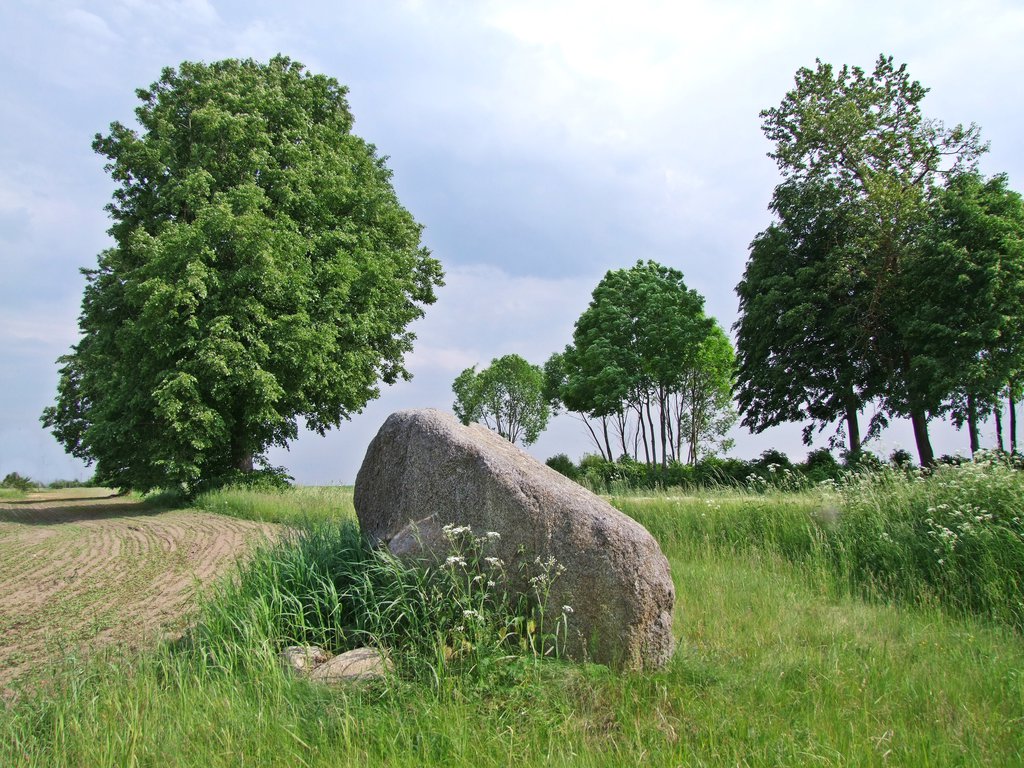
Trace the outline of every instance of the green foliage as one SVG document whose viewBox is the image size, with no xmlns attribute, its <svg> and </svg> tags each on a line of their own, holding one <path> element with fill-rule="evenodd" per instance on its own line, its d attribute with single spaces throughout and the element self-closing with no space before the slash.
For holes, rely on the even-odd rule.
<svg viewBox="0 0 1024 768">
<path fill-rule="evenodd" d="M 155 764 L 186 768 L 229 767 L 241 762 L 271 766 L 459 765 L 664 766 L 805 765 L 1016 765 L 1021 753 L 1020 669 L 1024 668 L 1023 637 L 988 618 L 950 616 L 931 601 L 894 610 L 877 590 L 867 602 L 838 588 L 820 542 L 828 521 L 841 519 L 835 493 L 756 495 L 734 490 L 686 497 L 617 498 L 614 502 L 653 531 L 671 564 L 678 597 L 673 626 L 680 645 L 665 671 L 623 675 L 596 666 L 540 663 L 531 655 L 482 668 L 457 662 L 440 668 L 447 677 L 395 675 L 379 684 L 339 687 L 316 686 L 284 672 L 262 634 L 247 632 L 249 609 L 259 615 L 256 597 L 224 606 L 225 638 L 247 647 L 225 654 L 210 622 L 207 638 L 218 662 L 193 648 L 168 646 L 136 655 L 111 652 L 86 661 L 63 653 L 59 669 L 45 669 L 46 684 L 25 686 L 0 712 L 0 764 L 39 768 Z M 309 571 L 351 542 L 337 522 L 321 553 L 279 571 L 317 589 Z M 245 653 L 251 661 L 228 672 L 227 663 Z M 969 490 L 989 503 L 983 486 Z"/>
<path fill-rule="evenodd" d="M 952 414 L 954 424 L 969 426 L 972 452 L 979 449 L 977 421 L 1000 403 L 1004 389 L 1014 386 L 1024 365 L 1024 228 L 1024 203 L 1020 194 L 1008 189 L 1004 174 L 986 180 L 975 172 L 951 175 L 944 187 L 933 192 L 930 224 L 920 256 L 909 263 L 904 280 L 928 300 L 907 308 L 902 320 L 914 341 L 915 355 L 910 362 L 928 383 L 931 400 L 941 402 L 935 411 Z"/>
<path fill-rule="evenodd" d="M 566 454 L 561 453 L 547 459 L 545 463 L 549 467 L 571 479 L 576 480 L 579 476 L 579 471 L 576 466 Z"/>
<path fill-rule="evenodd" d="M 854 247 L 856 221 L 830 186 L 789 182 L 777 186 L 771 207 L 779 219 L 753 240 L 744 276 L 736 288 L 740 303 L 740 317 L 734 326 L 737 336 L 737 398 L 745 426 L 757 433 L 784 422 L 811 421 L 803 436 L 809 444 L 815 427 L 820 431 L 837 420 L 843 420 L 852 451 L 859 450 L 860 439 L 857 415 L 864 402 L 856 389 L 862 378 L 861 343 L 857 300 L 865 290 L 860 251 Z"/>
<path fill-rule="evenodd" d="M 992 261 L 962 227 L 941 224 L 943 205 L 931 202 L 940 179 L 971 178 L 976 159 L 985 149 L 976 126 L 947 128 L 923 115 L 920 104 L 928 90 L 882 55 L 870 75 L 857 67 L 836 69 L 818 60 L 815 70 L 803 68 L 779 106 L 762 112 L 763 130 L 775 146 L 772 154 L 783 177 L 770 206 L 780 219 L 754 240 L 745 277 L 738 287 L 742 316 L 737 325 L 739 357 L 739 398 L 745 424 L 758 431 L 781 421 L 811 420 L 804 437 L 840 417 L 846 422 L 851 455 L 860 450 L 857 414 L 865 403 L 876 399 L 882 407 L 870 430 L 881 428 L 888 416 L 911 417 L 923 466 L 933 462 L 927 419 L 950 408 L 947 399 L 966 389 L 971 396 L 981 370 L 989 367 L 976 340 L 1000 326 L 1008 332 L 1018 321 L 985 323 L 967 332 L 974 301 L 962 294 L 980 262 Z M 989 287 L 977 284 L 968 291 L 980 301 Z M 961 264 L 947 258 L 950 247 L 960 247 Z M 940 265 L 930 254 L 943 253 Z"/>
<path fill-rule="evenodd" d="M 62 362 L 57 402 L 43 413 L 43 421 L 72 455 L 97 463 L 97 482 L 137 490 L 177 486 L 192 492 L 237 479 L 236 470 L 249 471 L 271 446 L 283 446 L 297 435 L 299 419 L 321 435 L 379 395 L 378 385 L 409 377 L 403 361 L 415 338 L 407 328 L 434 299 L 434 287 L 441 282 L 441 267 L 420 244 L 420 227 L 397 200 L 386 165 L 373 146 L 354 135 L 344 88 L 331 78 L 306 72 L 300 64 L 278 55 L 267 64 L 234 60 L 164 69 L 159 82 L 138 91 L 138 132 L 116 122 L 93 142 L 117 187 L 109 209 L 115 246 L 100 254 L 96 268 L 88 270 L 80 320 L 81 339 Z"/>
<path fill-rule="evenodd" d="M 901 469 L 911 468 L 913 465 L 913 457 L 909 452 L 903 449 L 895 449 L 890 455 L 889 460 L 890 464 L 896 468 Z"/>
<path fill-rule="evenodd" d="M 30 478 L 23 476 L 16 472 L 11 472 L 6 475 L 0 483 L 0 488 L 12 489 L 20 491 L 28 491 L 33 490 L 39 487 L 38 483 L 34 482 Z"/>
<path fill-rule="evenodd" d="M 450 551 L 447 559 L 425 569 L 406 565 L 382 549 L 369 547 L 352 520 L 331 520 L 292 532 L 281 543 L 256 555 L 207 605 L 187 645 L 215 667 L 238 672 L 262 661 L 252 650 L 273 656 L 288 645 L 316 645 L 337 652 L 368 645 L 386 650 L 401 676 L 439 685 L 456 674 L 482 678 L 499 673 L 516 655 L 557 656 L 564 639 L 569 613 L 547 611 L 547 593 L 559 570 L 553 562 L 528 575 L 531 593 L 512 598 L 508 579 L 503 562 L 487 554 L 496 533 L 475 534 L 466 527 L 446 527 Z"/>
<path fill-rule="evenodd" d="M 53 490 L 60 489 L 95 487 L 97 484 L 93 477 L 83 481 L 75 479 L 69 480 L 60 479 L 49 482 L 46 487 Z"/>
<path fill-rule="evenodd" d="M 595 289 L 590 304 L 574 325 L 573 343 L 547 361 L 545 368 L 545 395 L 550 401 L 582 416 L 599 452 L 610 462 L 618 453 L 652 465 L 684 460 L 684 446 L 691 464 L 705 451 L 729 448 L 723 438 L 735 419 L 731 405 L 733 358 L 731 343 L 713 319 L 704 316 L 702 296 L 686 286 L 681 272 L 655 263 L 638 261 L 633 268 L 608 271 Z M 591 421 L 600 422 L 599 431 Z"/>
<path fill-rule="evenodd" d="M 1024 631 L 1024 521 L 1024 476 L 996 456 L 981 455 L 978 461 L 954 465 L 940 465 L 927 475 L 912 475 L 886 470 L 857 474 L 841 488 L 843 509 L 832 537 L 832 552 L 839 574 L 856 590 L 906 601 L 935 600 L 957 612 L 981 614 Z"/>
<path fill-rule="evenodd" d="M 809 472 L 822 471 L 828 473 L 838 470 L 839 464 L 833 454 L 826 448 L 820 448 L 809 452 L 806 457 L 803 466 L 804 470 Z"/>
<path fill-rule="evenodd" d="M 355 520 L 355 512 L 353 504 L 353 490 L 351 486 L 292 487 L 256 487 L 246 485 L 224 487 L 202 493 L 192 501 L 193 506 L 206 511 L 242 519 L 304 527 L 330 521 Z"/>
<path fill-rule="evenodd" d="M 540 367 L 531 364 L 518 355 L 512 354 L 491 360 L 491 365 L 478 373 L 475 366 L 462 371 L 452 384 L 456 399 L 453 406 L 454 414 L 465 424 L 479 420 L 513 443 L 521 440 L 526 446 L 534 443 L 547 425 L 551 409 L 544 391 L 545 385 L 544 374 Z"/>
<path fill-rule="evenodd" d="M 978 461 L 939 466 L 927 471 L 863 465 L 833 481 L 812 486 L 787 469 L 776 469 L 774 479 L 752 479 L 744 489 L 709 496 L 697 515 L 679 515 L 673 510 L 691 503 L 622 498 L 614 503 L 664 539 L 706 542 L 718 549 L 766 551 L 803 565 L 814 580 L 826 580 L 836 593 L 857 595 L 877 601 L 939 606 L 955 616 L 977 615 L 1024 633 L 1024 506 L 1024 474 L 1000 456 L 981 454 Z"/>
<path fill-rule="evenodd" d="M 772 466 L 783 468 L 792 469 L 793 465 L 788 456 L 783 452 L 776 449 L 766 449 L 754 463 L 758 466 L 765 468 Z"/>
</svg>

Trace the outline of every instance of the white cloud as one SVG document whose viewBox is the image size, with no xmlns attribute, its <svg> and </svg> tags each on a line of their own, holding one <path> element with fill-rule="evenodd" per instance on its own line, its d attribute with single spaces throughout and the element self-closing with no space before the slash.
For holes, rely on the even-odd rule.
<svg viewBox="0 0 1024 768">
<path fill-rule="evenodd" d="M 89 42 L 106 45 L 122 41 L 120 35 L 113 31 L 104 19 L 93 13 L 79 8 L 75 8 L 67 11 L 64 17 L 67 23 L 73 28 L 75 32 L 87 39 Z"/>
<path fill-rule="evenodd" d="M 49 359 L 53 358 L 55 349 L 58 354 L 63 354 L 78 339 L 77 324 L 77 306 L 34 304 L 30 306 L 14 308 L 0 307 L 0 338 L 5 346 L 15 343 L 44 346 L 46 348 L 38 353 Z"/>
</svg>

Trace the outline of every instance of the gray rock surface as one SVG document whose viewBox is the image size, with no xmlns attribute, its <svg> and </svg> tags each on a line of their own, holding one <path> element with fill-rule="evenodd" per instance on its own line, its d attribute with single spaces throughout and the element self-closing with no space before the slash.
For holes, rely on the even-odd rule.
<svg viewBox="0 0 1024 768">
<path fill-rule="evenodd" d="M 307 674 L 314 668 L 326 662 L 332 656 L 328 651 L 316 646 L 288 646 L 280 652 L 281 664 L 287 669 L 298 674 Z"/>
<path fill-rule="evenodd" d="M 370 680 L 384 677 L 392 668 L 391 663 L 381 651 L 373 648 L 363 647 L 340 654 L 315 667 L 309 676 L 312 681 L 330 684 Z"/>
<path fill-rule="evenodd" d="M 501 535 L 487 551 L 505 562 L 508 573 L 526 572 L 535 560 L 553 558 L 566 569 L 553 584 L 547 610 L 558 613 L 563 605 L 570 605 L 568 656 L 634 669 L 660 667 L 668 661 L 674 648 L 671 626 L 675 595 L 667 560 L 646 529 L 576 483 L 544 465 L 482 425 L 463 426 L 450 414 L 435 410 L 409 410 L 391 414 L 370 445 L 356 480 L 355 506 L 362 530 L 374 543 L 389 544 L 393 553 L 407 558 L 422 552 L 440 558 L 447 543 L 442 531 L 445 525 L 470 526 L 475 535 L 493 531 Z"/>
</svg>

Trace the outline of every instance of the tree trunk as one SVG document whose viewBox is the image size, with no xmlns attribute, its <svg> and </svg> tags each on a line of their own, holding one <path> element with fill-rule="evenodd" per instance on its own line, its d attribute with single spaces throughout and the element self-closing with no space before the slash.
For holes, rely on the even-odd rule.
<svg viewBox="0 0 1024 768">
<path fill-rule="evenodd" d="M 978 433 L 977 417 L 975 399 L 972 394 L 968 394 L 967 399 L 967 420 L 971 453 L 973 458 L 980 448 Z"/>
<path fill-rule="evenodd" d="M 613 460 L 613 453 L 610 444 L 607 421 L 607 416 L 602 416 L 601 418 L 603 430 L 603 434 L 608 455 L 609 461 Z"/>
<path fill-rule="evenodd" d="M 629 456 L 629 451 L 626 441 L 627 419 L 628 417 L 624 411 L 620 411 L 616 413 L 616 424 L 619 435 L 619 439 L 621 446 L 623 456 Z"/>
<path fill-rule="evenodd" d="M 1001 407 L 997 404 L 993 410 L 996 430 L 997 448 L 1000 453 L 1004 452 L 1003 428 Z"/>
<path fill-rule="evenodd" d="M 603 459 L 607 458 L 604 453 L 604 449 L 601 445 L 600 441 L 592 426 L 587 418 L 581 414 L 580 417 L 590 433 L 594 443 Z"/>
<path fill-rule="evenodd" d="M 1013 383 L 1011 382 L 1008 398 L 1009 408 L 1009 432 L 1010 454 L 1017 454 L 1017 424 L 1015 402 L 1013 392 Z"/>
<path fill-rule="evenodd" d="M 689 395 L 690 403 L 689 458 L 689 465 L 696 466 L 698 459 L 698 447 L 702 416 L 701 415 L 702 408 L 698 406 L 698 388 L 695 375 L 691 380 L 691 387 Z"/>
<path fill-rule="evenodd" d="M 237 416 L 230 438 L 230 453 L 232 465 L 234 469 L 246 474 L 252 473 L 254 468 L 254 456 L 249 444 L 248 436 L 242 426 L 243 420 Z"/>
<path fill-rule="evenodd" d="M 657 444 L 657 436 L 655 432 L 650 405 L 650 397 L 648 396 L 645 406 L 650 433 L 650 438 L 652 459 L 651 464 L 652 466 L 658 463 Z"/>
<path fill-rule="evenodd" d="M 919 456 L 920 465 L 923 467 L 931 467 L 935 463 L 933 450 L 929 439 L 927 418 L 923 410 L 914 409 L 911 414 L 911 418 L 913 426 L 915 439 Z"/>
<path fill-rule="evenodd" d="M 659 389 L 659 413 L 660 429 L 661 449 L 662 453 L 661 458 L 661 464 L 663 471 L 667 468 L 667 443 L 666 420 L 666 394 L 664 389 Z"/>
<path fill-rule="evenodd" d="M 861 442 L 858 419 L 858 411 L 852 404 L 847 403 L 845 407 L 845 419 L 847 427 L 850 455 L 855 456 L 861 452 Z"/>
<path fill-rule="evenodd" d="M 638 415 L 638 420 L 640 427 L 641 438 L 645 453 L 645 462 L 649 465 L 652 463 L 650 455 L 650 449 L 647 440 L 647 431 L 643 416 L 642 404 L 638 402 L 636 407 Z"/>
</svg>

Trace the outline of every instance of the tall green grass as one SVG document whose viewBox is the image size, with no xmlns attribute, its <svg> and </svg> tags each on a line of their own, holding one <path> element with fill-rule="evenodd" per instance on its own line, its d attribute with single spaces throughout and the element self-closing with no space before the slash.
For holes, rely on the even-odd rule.
<svg viewBox="0 0 1024 768">
<path fill-rule="evenodd" d="M 201 494 L 191 503 L 193 507 L 214 513 L 256 521 L 306 526 L 321 522 L 342 519 L 354 520 L 353 488 L 349 486 L 298 487 L 280 490 L 230 486 Z"/>
<path fill-rule="evenodd" d="M 210 596 L 188 641 L 136 656 L 75 663 L 35 681 L 0 717 L 0 765 L 53 766 L 454 766 L 552 765 L 557 766 L 757 766 L 1024 765 L 1024 638 L 997 614 L 940 603 L 935 586 L 903 596 L 869 574 L 852 577 L 879 537 L 869 525 L 899 506 L 910 520 L 939 520 L 929 508 L 983 493 L 992 520 L 1017 499 L 1017 477 L 984 466 L 971 472 L 996 473 L 992 494 L 974 476 L 897 476 L 793 494 L 769 491 L 615 500 L 654 532 L 670 562 L 678 596 L 674 628 L 680 645 L 666 670 L 621 675 L 600 667 L 551 663 L 511 641 L 470 643 L 464 611 L 477 609 L 473 567 L 437 573 L 441 586 L 430 587 L 364 548 L 350 519 L 338 519 L 289 534 L 279 546 L 265 549 Z M 360 687 L 322 688 L 283 672 L 275 654 L 282 643 L 315 642 L 341 649 L 369 638 L 388 646 L 400 669 L 384 681 Z M 882 519 L 891 539 L 905 526 L 910 537 L 917 529 Z M 915 567 L 915 560 L 878 560 L 877 566 Z M 859 540 L 865 557 L 852 555 Z"/>
<path fill-rule="evenodd" d="M 955 611 L 979 614 L 1024 630 L 1024 475 L 995 455 L 958 466 L 940 466 L 929 474 L 883 471 L 861 475 L 839 489 L 843 512 L 826 537 L 838 577 L 846 580 L 851 589 L 901 600 L 933 600 Z"/>
<path fill-rule="evenodd" d="M 395 660 L 399 674 L 446 686 L 454 674 L 479 678 L 500 671 L 503 664 L 521 655 L 556 655 L 565 632 L 566 615 L 556 615 L 552 623 L 543 588 L 554 576 L 550 569 L 539 574 L 532 593 L 520 599 L 511 598 L 502 562 L 488 555 L 489 535 L 476 535 L 467 528 L 446 528 L 450 551 L 445 559 L 418 567 L 405 564 L 384 550 L 369 547 L 352 520 L 336 520 L 293 531 L 278 543 L 258 551 L 230 580 L 221 584 L 204 607 L 186 644 L 215 666 L 231 671 L 243 671 L 290 645 L 317 645 L 336 652 L 366 645 L 381 647 Z"/>
<path fill-rule="evenodd" d="M 1019 636 L 981 620 L 953 620 L 932 608 L 905 610 L 832 595 L 782 556 L 755 549 L 737 553 L 695 540 L 667 549 L 677 589 L 675 629 L 680 645 L 668 668 L 657 673 L 617 674 L 604 668 L 527 660 L 508 664 L 502 676 L 453 676 L 451 685 L 439 686 L 419 677 L 394 676 L 382 682 L 360 687 L 321 688 L 284 673 L 270 654 L 261 654 L 243 670 L 227 668 L 192 652 L 167 647 L 135 657 L 111 657 L 83 665 L 65 662 L 65 670 L 0 713 L 0 765 L 58 768 L 65 766 L 475 766 L 538 765 L 565 766 L 757 766 L 1020 765 L 1023 758 L 1024 646 Z"/>
<path fill-rule="evenodd" d="M 938 605 L 955 614 L 978 614 L 1024 632 L 1024 475 L 1001 458 L 993 456 L 958 466 L 941 466 L 929 472 L 883 469 L 850 475 L 843 481 L 792 492 L 758 488 L 750 492 L 709 493 L 701 497 L 617 497 L 615 504 L 649 528 L 661 542 L 700 541 L 719 549 L 733 551 L 764 550 L 805 566 L 815 578 L 827 578 L 834 589 L 872 599 Z"/>
</svg>

